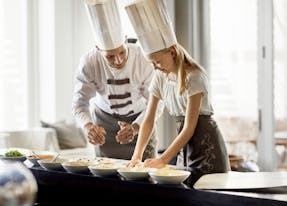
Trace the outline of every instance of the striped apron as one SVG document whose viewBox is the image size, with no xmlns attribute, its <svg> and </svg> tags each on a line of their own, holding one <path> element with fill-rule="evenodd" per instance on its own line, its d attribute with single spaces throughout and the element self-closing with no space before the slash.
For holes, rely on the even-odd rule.
<svg viewBox="0 0 287 206">
<path fill-rule="evenodd" d="M 139 115 L 140 113 L 127 117 L 119 116 L 115 116 L 105 112 L 100 109 L 99 107 L 95 106 L 92 112 L 92 117 L 93 123 L 106 129 L 106 133 L 105 140 L 105 144 L 101 145 L 95 145 L 95 152 L 97 157 L 106 157 L 113 158 L 130 160 L 132 158 L 138 135 L 135 136 L 132 142 L 125 144 L 121 144 L 116 141 L 116 137 L 117 133 L 120 129 L 120 126 L 118 125 L 118 121 L 124 121 L 131 124 Z M 151 137 L 145 149 L 143 156 L 143 161 L 148 158 L 152 158 L 156 157 L 157 153 L 157 138 L 156 140 L 155 130 L 151 133 Z"/>
<path fill-rule="evenodd" d="M 191 173 L 190 177 L 184 182 L 190 186 L 192 186 L 202 175 L 212 173 L 220 173 L 229 171 L 230 167 L 228 155 L 225 143 L 218 127 L 216 123 L 211 116 L 207 115 L 199 115 L 198 122 L 196 128 L 193 135 L 188 142 L 180 152 L 177 157 L 177 168 L 190 171 Z M 177 129 L 178 133 L 182 130 L 184 123 L 184 116 L 177 116 L 176 119 L 177 125 Z"/>
</svg>

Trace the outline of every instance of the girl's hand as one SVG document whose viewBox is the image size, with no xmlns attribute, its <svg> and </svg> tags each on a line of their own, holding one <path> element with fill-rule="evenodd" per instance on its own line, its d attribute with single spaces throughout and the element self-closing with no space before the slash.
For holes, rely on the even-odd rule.
<svg viewBox="0 0 287 206">
<path fill-rule="evenodd" d="M 139 159 L 133 159 L 129 161 L 126 166 L 129 167 L 134 167 L 141 164 L 141 160 Z"/>
<path fill-rule="evenodd" d="M 151 159 L 146 159 L 144 162 L 144 167 L 159 168 L 157 169 L 164 167 L 166 165 L 164 161 L 160 158 L 155 158 Z"/>
</svg>

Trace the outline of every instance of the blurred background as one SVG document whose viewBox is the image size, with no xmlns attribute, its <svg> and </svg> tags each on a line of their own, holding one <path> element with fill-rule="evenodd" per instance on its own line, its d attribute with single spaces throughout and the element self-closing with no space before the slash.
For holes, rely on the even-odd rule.
<svg viewBox="0 0 287 206">
<path fill-rule="evenodd" d="M 209 75 L 211 90 L 210 94 L 215 113 L 214 117 L 219 125 L 230 154 L 243 158 L 245 162 L 252 162 L 259 166 L 262 171 L 285 170 L 287 163 L 286 155 L 287 137 L 287 24 L 287 1 L 283 0 L 166 0 L 178 40 L 207 71 Z M 81 56 L 95 45 L 85 8 L 82 0 L 0 0 L 0 131 L 7 131 L 32 128 L 41 126 L 40 121 L 55 122 L 72 118 L 71 111 L 71 105 L 74 82 L 74 76 Z M 164 150 L 170 143 L 176 135 L 174 120 L 165 111 L 158 123 L 160 149 Z M 135 34 L 122 7 L 131 0 L 119 0 L 122 11 L 122 17 L 128 37 L 134 38 Z"/>
</svg>

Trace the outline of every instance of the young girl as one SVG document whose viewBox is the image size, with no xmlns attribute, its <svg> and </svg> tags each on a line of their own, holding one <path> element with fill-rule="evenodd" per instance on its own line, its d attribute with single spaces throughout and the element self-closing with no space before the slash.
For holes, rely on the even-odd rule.
<svg viewBox="0 0 287 206">
<path fill-rule="evenodd" d="M 150 97 L 146 114 L 140 129 L 136 146 L 131 160 L 128 166 L 134 166 L 142 161 L 142 156 L 152 130 L 154 125 L 155 114 L 159 100 L 163 100 L 165 106 L 170 114 L 175 117 L 178 125 L 178 135 L 164 153 L 155 158 L 145 160 L 143 165 L 147 167 L 162 168 L 167 164 L 177 155 L 177 167 L 188 170 L 192 173 L 186 183 L 193 185 L 202 174 L 226 172 L 230 169 L 228 155 L 222 136 L 216 123 L 212 117 L 213 111 L 208 94 L 208 79 L 204 69 L 197 64 L 181 45 L 176 42 L 173 32 L 172 27 L 164 28 L 164 32 L 160 31 L 168 22 L 167 15 L 163 0 L 154 1 L 148 0 L 142 0 L 140 4 L 147 4 L 143 7 L 137 7 L 137 9 L 133 9 L 137 4 L 126 7 L 130 19 L 138 36 L 139 40 L 148 60 L 152 63 L 154 67 L 157 71 L 150 85 Z M 146 26 L 144 20 L 149 16 L 143 16 L 141 21 L 136 22 L 134 18 L 136 15 L 136 20 L 141 17 L 141 14 L 149 13 L 149 7 L 154 14 L 157 7 L 159 15 L 153 15 L 157 18 L 147 21 L 157 25 L 153 22 L 167 22 L 167 23 L 161 26 L 155 26 L 154 32 L 163 34 L 162 39 L 169 39 L 154 46 L 153 39 L 148 36 L 144 36 L 143 32 Z M 145 12 L 137 11 L 141 8 L 147 9 Z M 148 32 L 153 29 L 151 25 Z M 143 22 L 142 25 L 138 22 Z M 159 20 L 158 18 L 164 18 Z"/>
</svg>

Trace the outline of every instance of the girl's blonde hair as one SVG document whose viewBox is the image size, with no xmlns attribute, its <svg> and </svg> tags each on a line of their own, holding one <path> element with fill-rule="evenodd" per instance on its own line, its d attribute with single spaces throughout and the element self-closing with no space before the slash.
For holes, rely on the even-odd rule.
<svg viewBox="0 0 287 206">
<path fill-rule="evenodd" d="M 176 44 L 170 47 L 151 54 L 150 55 L 169 52 L 172 47 L 175 49 L 175 53 L 176 52 L 174 61 L 178 69 L 177 75 L 177 79 L 179 87 L 179 93 L 181 96 L 187 87 L 187 77 L 186 79 L 187 73 L 185 66 L 187 65 L 193 68 L 194 69 L 202 69 L 194 60 L 190 55 L 179 43 Z"/>
<path fill-rule="evenodd" d="M 186 79 L 187 72 L 185 68 L 185 65 L 189 65 L 190 66 L 194 69 L 200 69 L 200 68 L 189 54 L 181 45 L 177 43 L 177 44 L 173 46 L 176 52 L 175 58 L 174 61 L 178 68 L 177 77 L 179 88 L 179 93 L 181 96 L 187 87 L 187 77 Z"/>
</svg>

